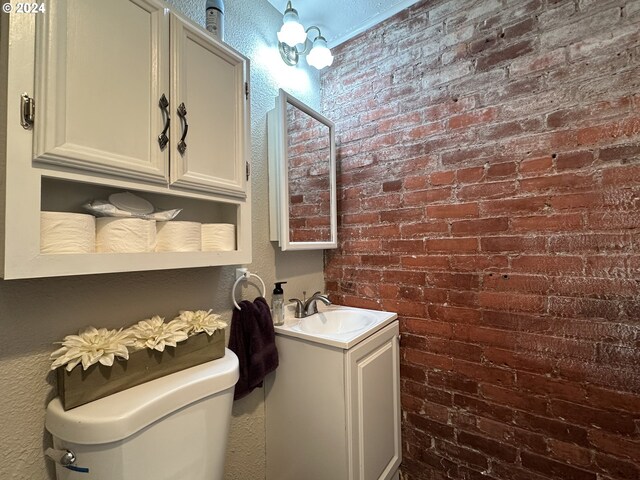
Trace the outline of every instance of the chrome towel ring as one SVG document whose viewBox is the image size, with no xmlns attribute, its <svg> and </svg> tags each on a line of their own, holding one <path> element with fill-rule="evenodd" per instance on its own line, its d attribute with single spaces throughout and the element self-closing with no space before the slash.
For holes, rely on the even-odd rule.
<svg viewBox="0 0 640 480">
<path fill-rule="evenodd" d="M 262 279 L 256 274 L 252 273 L 246 268 L 236 268 L 236 276 L 237 278 L 232 288 L 231 298 L 235 307 L 240 311 L 240 307 L 236 300 L 235 295 L 235 291 L 238 284 L 243 280 L 248 281 L 252 277 L 258 279 L 262 287 L 262 296 L 266 298 L 266 288 L 264 283 Z"/>
</svg>

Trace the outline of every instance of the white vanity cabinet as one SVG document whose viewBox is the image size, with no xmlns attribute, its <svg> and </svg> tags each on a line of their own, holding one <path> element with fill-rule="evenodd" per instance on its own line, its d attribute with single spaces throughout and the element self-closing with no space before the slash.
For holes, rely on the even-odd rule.
<svg viewBox="0 0 640 480">
<path fill-rule="evenodd" d="M 351 348 L 344 349 L 283 335 L 275 336 L 281 363 L 273 376 L 268 377 L 266 389 L 267 463 L 267 480 L 388 480 L 397 478 L 397 469 L 401 460 L 399 375 L 399 337 L 398 322 L 394 321 Z"/>
<path fill-rule="evenodd" d="M 169 5 L 156 0 L 45 0 L 44 13 L 0 15 L 0 231 L 0 277 L 9 279 L 241 264 L 251 262 L 251 219 L 249 169 L 249 60 L 226 45 L 212 38 L 205 30 L 170 10 Z M 236 225 L 236 249 L 232 251 L 105 254 L 40 254 L 40 211 L 83 213 L 82 204 L 128 190 L 150 201 L 158 209 L 183 209 L 176 220 Z"/>
</svg>

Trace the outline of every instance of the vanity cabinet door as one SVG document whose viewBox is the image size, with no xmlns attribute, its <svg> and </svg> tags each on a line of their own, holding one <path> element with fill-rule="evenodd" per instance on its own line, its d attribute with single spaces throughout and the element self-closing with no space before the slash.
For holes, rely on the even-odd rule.
<svg viewBox="0 0 640 480">
<path fill-rule="evenodd" d="M 346 379 L 348 422 L 349 466 L 351 480 L 391 479 L 396 472 L 401 460 L 399 369 L 399 355 L 398 322 L 393 323 L 346 353 Z"/>
<path fill-rule="evenodd" d="M 47 2 L 46 13 L 37 15 L 36 82 L 36 101 L 34 161 L 151 182 L 167 184 L 168 178 L 168 147 L 160 148 L 158 138 L 166 119 L 159 104 L 162 94 L 169 98 L 168 18 L 162 5 L 151 0 L 58 0 Z"/>
<path fill-rule="evenodd" d="M 205 32 L 182 21 L 172 13 L 171 18 L 171 69 L 172 73 L 171 92 L 172 103 L 171 150 L 171 185 L 177 187 L 244 197 L 248 172 L 245 160 L 248 156 L 248 59 L 215 40 Z"/>
</svg>

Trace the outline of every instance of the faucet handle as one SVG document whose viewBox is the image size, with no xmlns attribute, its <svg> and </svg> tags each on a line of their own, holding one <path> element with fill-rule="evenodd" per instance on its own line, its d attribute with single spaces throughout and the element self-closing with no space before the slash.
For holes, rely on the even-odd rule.
<svg viewBox="0 0 640 480">
<path fill-rule="evenodd" d="M 296 303 L 295 314 L 295 318 L 303 318 L 304 316 L 304 311 L 305 307 L 303 301 L 299 299 L 295 298 L 291 298 L 293 299 L 289 299 L 289 302 L 294 302 Z"/>
</svg>

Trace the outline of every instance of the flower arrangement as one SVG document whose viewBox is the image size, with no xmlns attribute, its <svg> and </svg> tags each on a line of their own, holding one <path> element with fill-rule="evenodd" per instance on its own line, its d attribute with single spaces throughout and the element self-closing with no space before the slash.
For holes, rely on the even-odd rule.
<svg viewBox="0 0 640 480">
<path fill-rule="evenodd" d="M 127 361 L 130 353 L 140 350 L 147 349 L 163 352 L 167 346 L 176 347 L 178 343 L 186 340 L 191 336 L 201 333 L 211 336 L 217 331 L 227 327 L 228 323 L 220 319 L 219 315 L 200 310 L 201 311 L 181 311 L 179 316 L 168 322 L 161 317 L 157 315 L 124 329 L 110 330 L 103 328 L 88 327 L 82 330 L 76 335 L 67 335 L 61 343 L 62 347 L 50 354 L 53 361 L 51 367 L 52 371 L 63 366 L 68 373 L 80 363 L 85 371 L 92 365 L 99 363 L 106 366 L 112 366 L 116 357 Z"/>
</svg>

